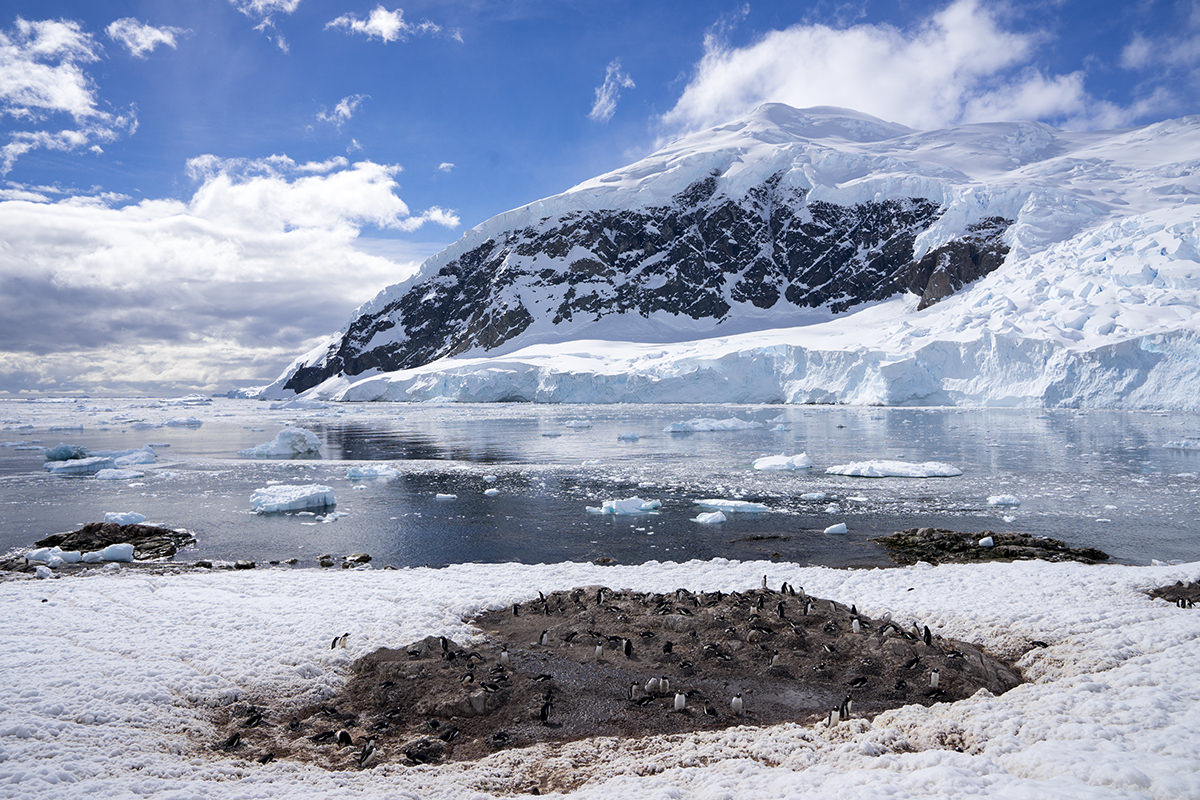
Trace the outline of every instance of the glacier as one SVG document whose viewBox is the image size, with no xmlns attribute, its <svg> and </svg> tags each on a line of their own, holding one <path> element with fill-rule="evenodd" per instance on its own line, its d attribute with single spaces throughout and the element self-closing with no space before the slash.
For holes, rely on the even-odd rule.
<svg viewBox="0 0 1200 800">
<path fill-rule="evenodd" d="M 1064 132 L 1039 123 L 990 123 L 919 132 L 843 109 L 796 109 L 769 103 L 742 120 L 687 136 L 638 162 L 485 222 L 425 263 L 415 277 L 386 289 L 357 311 L 348 326 L 299 359 L 259 396 L 287 399 L 575 403 L 680 402 L 811 403 L 1200 410 L 1200 115 L 1117 132 Z M 384 369 L 385 355 L 403 346 L 405 319 L 401 301 L 427 286 L 447 286 L 455 279 L 446 267 L 518 233 L 528 243 L 582 214 L 614 214 L 667 206 L 705 180 L 714 198 L 740 209 L 766 185 L 794 192 L 796 219 L 819 203 L 862 209 L 893 201 L 929 203 L 938 210 L 902 232 L 910 271 L 925 255 L 946 253 L 987 220 L 1003 219 L 1003 263 L 974 280 L 969 273 L 945 279 L 963 284 L 932 304 L 909 289 L 885 296 L 872 285 L 860 295 L 808 306 L 738 297 L 734 281 L 712 288 L 716 310 L 597 311 L 554 320 L 546 282 L 513 283 L 486 296 L 489 339 L 403 369 Z M 577 270 L 601 257 L 572 250 L 564 253 L 506 251 L 493 276 Z M 621 296 L 628 274 L 586 278 L 601 298 Z M 654 270 L 673 275 L 669 262 L 645 260 L 638 266 L 642 292 L 655 292 Z M 301 373 L 322 380 L 297 392 Z M 358 358 L 355 375 L 343 367 Z M 883 273 L 856 272 L 873 280 Z"/>
</svg>

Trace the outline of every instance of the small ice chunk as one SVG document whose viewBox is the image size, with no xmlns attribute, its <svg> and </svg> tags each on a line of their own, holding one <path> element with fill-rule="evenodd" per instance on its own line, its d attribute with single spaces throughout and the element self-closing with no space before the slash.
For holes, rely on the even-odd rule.
<svg viewBox="0 0 1200 800">
<path fill-rule="evenodd" d="M 486 496 L 496 496 L 500 494 L 500 489 L 492 487 L 484 490 L 483 494 Z"/>
<path fill-rule="evenodd" d="M 633 432 L 622 432 L 617 435 L 617 441 L 637 441 L 641 439 L 640 434 Z"/>
<path fill-rule="evenodd" d="M 109 468 L 99 470 L 95 475 L 96 479 L 103 480 L 135 480 L 144 477 L 146 473 L 130 469 L 119 469 Z"/>
<path fill-rule="evenodd" d="M 44 465 L 44 469 L 54 475 L 65 476 L 73 476 L 94 475 L 102 470 L 115 468 L 112 458 L 98 456 L 62 461 L 47 461 Z"/>
<path fill-rule="evenodd" d="M 114 461 L 115 465 L 119 468 L 129 467 L 139 465 L 156 463 L 156 454 L 148 447 L 141 449 L 132 451 L 123 455 L 115 456 Z"/>
<path fill-rule="evenodd" d="M 1196 450 L 1200 449 L 1200 439 L 1185 439 L 1181 440 L 1170 441 L 1164 444 L 1163 447 L 1169 449 Z"/>
<path fill-rule="evenodd" d="M 991 495 L 987 499 L 988 506 L 1017 506 L 1021 505 L 1021 500 L 1013 495 L 1007 494 Z"/>
<path fill-rule="evenodd" d="M 843 522 L 832 525 L 824 529 L 824 534 L 846 534 L 848 531 L 847 525 Z"/>
<path fill-rule="evenodd" d="M 710 525 L 723 523 L 727 521 L 726 515 L 720 511 L 715 511 L 711 512 L 703 512 L 694 517 L 691 521 L 701 524 Z"/>
<path fill-rule="evenodd" d="M 799 495 L 801 500 L 815 502 L 823 501 L 827 498 L 827 494 L 824 492 L 810 492 Z"/>
<path fill-rule="evenodd" d="M 489 483 L 493 483 L 498 479 L 496 475 L 492 474 L 487 475 L 483 476 L 482 481 Z"/>
<path fill-rule="evenodd" d="M 694 501 L 696 505 L 708 511 L 719 511 L 727 514 L 734 513 L 761 513 L 771 511 L 765 504 L 746 501 L 715 498 L 707 498 Z"/>
<path fill-rule="evenodd" d="M 457 499 L 457 494 L 451 493 L 438 493 L 435 495 L 435 499 L 441 501 L 448 501 Z"/>
<path fill-rule="evenodd" d="M 805 452 L 790 456 L 782 455 L 767 456 L 756 459 L 753 463 L 753 469 L 771 471 L 789 471 L 807 469 L 813 467 L 813 461 Z"/>
<path fill-rule="evenodd" d="M 80 551 L 63 551 L 56 546 L 53 550 L 53 555 L 59 559 L 60 559 L 61 563 L 76 563 L 80 562 L 82 555 Z"/>
<path fill-rule="evenodd" d="M 281 484 L 257 489 L 251 496 L 251 508 L 258 514 L 311 510 L 321 510 L 334 507 L 336 503 L 332 487 L 318 484 L 296 485 L 285 485 Z"/>
<path fill-rule="evenodd" d="M 81 560 L 87 563 L 112 562 L 133 562 L 134 545 L 127 543 L 116 543 L 97 551 L 93 551 L 83 554 Z"/>
<path fill-rule="evenodd" d="M 934 461 L 918 463 L 893 460 L 869 460 L 833 466 L 826 469 L 826 474 L 873 478 L 890 477 L 922 478 L 937 477 L 953 477 L 962 475 L 962 470 L 950 464 Z"/>
<path fill-rule="evenodd" d="M 705 418 L 694 418 L 684 422 L 673 423 L 665 428 L 663 432 L 672 433 L 715 432 L 740 431 L 755 429 L 760 429 L 764 427 L 763 423 L 745 420 L 735 417 L 725 419 Z"/>
<path fill-rule="evenodd" d="M 978 542 L 978 547 L 990 548 L 994 546 L 994 541 L 993 537 L 990 536 L 982 538 Z"/>
<path fill-rule="evenodd" d="M 50 548 L 40 548 L 30 552 L 25 555 L 27 561 L 32 562 L 45 563 L 50 559 L 52 552 Z"/>
<path fill-rule="evenodd" d="M 351 480 L 378 479 L 380 480 L 398 478 L 401 473 L 397 468 L 389 464 L 368 464 L 349 468 L 346 474 L 346 479 Z"/>
<path fill-rule="evenodd" d="M 176 418 L 168 419 L 164 424 L 169 427 L 196 428 L 201 427 L 203 423 L 200 419 L 193 417 L 180 417 Z"/>
<path fill-rule="evenodd" d="M 48 567 L 44 565 L 40 565 L 35 568 L 35 574 L 38 579 L 46 579 L 54 577 L 53 571 Z"/>
<path fill-rule="evenodd" d="M 600 507 L 586 507 L 589 513 L 617 515 L 640 515 L 658 511 L 662 505 L 660 500 L 644 500 L 639 497 L 636 496 L 624 499 L 606 499 Z"/>
<path fill-rule="evenodd" d="M 61 444 L 45 449 L 44 454 L 46 461 L 62 461 L 86 458 L 89 452 L 84 447 L 76 445 Z"/>
<path fill-rule="evenodd" d="M 238 452 L 239 456 L 253 458 L 320 458 L 320 441 L 315 434 L 302 428 L 286 427 L 277 434 L 274 440 Z"/>
<path fill-rule="evenodd" d="M 108 523 L 115 523 L 119 525 L 140 524 L 146 522 L 147 516 L 137 512 L 125 511 L 127 512 L 105 512 L 104 522 Z"/>
<path fill-rule="evenodd" d="M 592 423 L 587 420 L 568 420 L 563 423 L 564 427 L 571 428 L 588 428 L 592 427 Z"/>
</svg>

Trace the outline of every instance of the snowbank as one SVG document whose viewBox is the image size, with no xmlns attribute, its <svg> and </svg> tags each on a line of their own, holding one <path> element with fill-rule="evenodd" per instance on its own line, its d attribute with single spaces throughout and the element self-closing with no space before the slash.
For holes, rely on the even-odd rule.
<svg viewBox="0 0 1200 800">
<path fill-rule="evenodd" d="M 277 485 L 256 489 L 251 496 L 251 509 L 257 513 L 275 513 L 312 510 L 320 510 L 334 507 L 336 503 L 332 488 L 324 485 L 310 484 L 308 485 Z"/>
<path fill-rule="evenodd" d="M 860 477 L 880 478 L 885 477 L 923 478 L 936 477 L 953 477 L 962 475 L 962 471 L 955 466 L 942 462 L 923 462 L 919 463 L 890 460 L 869 460 L 833 466 L 826 469 L 826 474 Z"/>
<path fill-rule="evenodd" d="M 281 430 L 272 441 L 239 451 L 239 456 L 251 458 L 320 458 L 320 441 L 314 433 L 304 429 L 293 427 L 288 427 Z"/>
<path fill-rule="evenodd" d="M 0 778 L 25 800 L 57 800 L 68 793 L 101 797 L 204 797 L 213 800 L 254 797 L 456 800 L 512 796 L 527 776 L 561 770 L 587 782 L 567 796 L 575 800 L 621 797 L 837 798 L 851 800 L 899 797 L 953 800 L 964 797 L 1179 798 L 1200 796 L 1200 765 L 1193 744 L 1200 733 L 1199 637 L 1195 637 L 1196 613 L 1145 597 L 1144 588 L 1200 577 L 1200 563 L 1165 567 L 1092 566 L 1036 562 L 865 570 L 824 569 L 787 563 L 713 561 L 634 566 L 478 564 L 390 571 L 273 571 L 94 575 L 85 580 L 9 580 L 0 596 L 0 615 L 22 621 L 36 608 L 36 628 L 12 624 L 0 630 L 0 669 L 7 683 Z M 213 751 L 218 735 L 208 716 L 235 701 L 289 697 L 297 705 L 322 702 L 342 685 L 349 661 L 378 647 L 397 647 L 430 634 L 467 643 L 479 634 L 462 620 L 475 611 L 536 598 L 538 592 L 598 584 L 666 594 L 678 588 L 731 592 L 759 585 L 765 573 L 772 587 L 785 581 L 875 615 L 889 610 L 900 625 L 928 624 L 935 633 L 977 641 L 995 653 L 1021 654 L 1034 639 L 1050 645 L 1030 650 L 1018 662 L 1030 682 L 997 698 L 983 694 L 952 704 L 910 706 L 829 729 L 807 724 L 750 727 L 650 739 L 579 741 L 557 750 L 502 751 L 479 762 L 438 767 L 386 765 L 347 772 L 283 761 L 266 765 Z M 348 649 L 329 650 L 328 638 L 351 632 Z"/>
<path fill-rule="evenodd" d="M 753 462 L 753 469 L 768 471 L 786 471 L 808 469 L 813 466 L 813 461 L 805 452 L 791 456 L 779 455 L 760 457 Z"/>
<path fill-rule="evenodd" d="M 624 499 L 605 499 L 600 507 L 586 506 L 587 513 L 617 515 L 638 515 L 656 512 L 660 509 L 662 504 L 660 500 L 644 500 L 639 497 L 636 496 Z"/>
</svg>

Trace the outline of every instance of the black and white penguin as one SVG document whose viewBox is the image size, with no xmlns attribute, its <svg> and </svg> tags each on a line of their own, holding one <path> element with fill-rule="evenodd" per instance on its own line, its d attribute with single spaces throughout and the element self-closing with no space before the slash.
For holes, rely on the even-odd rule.
<svg viewBox="0 0 1200 800">
<path fill-rule="evenodd" d="M 538 644 L 542 646 L 546 646 L 548 641 L 548 630 L 543 630 L 540 635 Z"/>
<path fill-rule="evenodd" d="M 366 740 L 358 757 L 358 766 L 361 768 L 365 767 L 374 757 L 376 753 L 376 736 L 371 736 Z"/>
<path fill-rule="evenodd" d="M 681 712 L 685 710 L 686 704 L 686 695 L 682 693 L 676 692 L 674 698 L 674 710 L 677 712 Z"/>
<path fill-rule="evenodd" d="M 940 680 L 940 674 L 939 669 L 935 668 L 931 670 L 930 677 L 930 687 L 936 690 L 939 686 Z"/>
<path fill-rule="evenodd" d="M 632 642 L 629 638 L 622 639 L 622 647 L 624 655 L 628 659 L 632 657 L 633 653 L 633 647 Z"/>
<path fill-rule="evenodd" d="M 742 716 L 744 709 L 744 702 L 741 693 L 736 693 L 731 700 L 731 710 L 735 716 Z"/>
</svg>

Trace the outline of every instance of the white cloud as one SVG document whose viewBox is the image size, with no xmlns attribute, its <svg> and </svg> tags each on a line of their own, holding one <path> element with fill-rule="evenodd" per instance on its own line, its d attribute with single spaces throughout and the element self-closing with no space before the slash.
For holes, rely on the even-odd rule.
<svg viewBox="0 0 1200 800">
<path fill-rule="evenodd" d="M 99 143 L 113 141 L 121 135 L 136 130 L 136 117 L 132 109 L 120 115 L 101 109 L 93 82 L 85 70 L 85 66 L 99 60 L 101 46 L 74 21 L 64 20 L 29 21 L 18 17 L 12 30 L 0 31 L 0 117 L 11 117 L 23 126 L 24 130 L 11 130 L 5 143 L 0 146 L 0 174 L 7 173 L 21 156 L 35 149 L 69 151 L 85 149 L 99 151 Z M 59 117 L 70 117 L 70 124 L 64 125 Z"/>
<path fill-rule="evenodd" d="M 229 0 L 230 4 L 239 12 L 256 22 L 254 29 L 265 34 L 285 53 L 289 52 L 289 46 L 285 38 L 275 30 L 274 25 L 275 14 L 292 14 L 299 5 L 301 0 Z"/>
<path fill-rule="evenodd" d="M 168 26 L 156 27 L 143 23 L 131 16 L 113 21 L 105 29 L 108 36 L 115 41 L 125 46 L 135 58 L 144 58 L 161 44 L 174 49 L 177 45 L 177 37 L 187 33 L 186 29 Z"/>
<path fill-rule="evenodd" d="M 441 33 L 441 26 L 427 20 L 415 24 L 404 21 L 404 11 L 399 8 L 389 11 L 382 5 L 377 5 L 365 19 L 348 13 L 338 17 L 327 23 L 325 28 L 343 29 L 349 33 L 364 34 L 368 39 L 377 38 L 386 43 L 408 39 L 412 35 Z M 456 31 L 451 33 L 451 37 L 461 42 L 461 35 Z"/>
<path fill-rule="evenodd" d="M 70 381 L 101 390 L 121 385 L 171 382 L 199 389 L 227 388 L 235 380 L 268 379 L 319 338 L 345 323 L 353 309 L 387 284 L 405 278 L 432 246 L 411 244 L 408 264 L 373 253 L 360 239 L 371 230 L 406 232 L 431 224 L 454 228 L 460 223 L 455 213 L 436 207 L 413 214 L 396 192 L 398 167 L 337 157 L 321 162 L 298 163 L 285 155 L 256 160 L 227 160 L 206 155 L 189 161 L 189 171 L 200 183 L 186 200 L 154 199 L 123 205 L 111 198 L 83 196 L 47 201 L 48 192 L 12 192 L 0 205 L 0 321 L 0 390 L 18 388 L 65 389 Z M 391 240 L 393 253 L 406 247 L 403 241 Z"/>
<path fill-rule="evenodd" d="M 345 122 L 349 121 L 359 107 L 370 96 L 363 94 L 355 94 L 343 98 L 338 102 L 331 113 L 323 109 L 316 115 L 318 120 L 336 125 L 340 129 Z"/>
<path fill-rule="evenodd" d="M 731 48 L 715 33 L 705 38 L 705 53 L 674 107 L 661 120 L 670 129 L 694 129 L 730 120 L 769 100 L 800 107 L 828 105 L 848 107 L 918 128 L 934 128 L 956 123 L 1010 119 L 1043 119 L 1076 127 L 1106 124 L 1129 117 L 1132 113 L 1095 100 L 1085 89 L 1082 73 L 1048 76 L 1031 65 L 1041 40 L 1033 35 L 1006 30 L 979 0 L 956 0 L 914 28 L 903 30 L 887 25 L 858 25 L 842 28 L 803 24 L 769 33 L 748 47 Z"/>
<path fill-rule="evenodd" d="M 455 165 L 453 162 L 442 162 L 437 167 L 438 171 L 445 173 L 449 173 L 454 169 Z"/>
<path fill-rule="evenodd" d="M 588 115 L 590 119 L 603 122 L 607 122 L 614 114 L 623 89 L 635 88 L 635 84 L 628 74 L 622 71 L 619 59 L 615 59 L 607 65 L 605 78 L 602 84 L 594 89 L 594 103 Z"/>
</svg>

